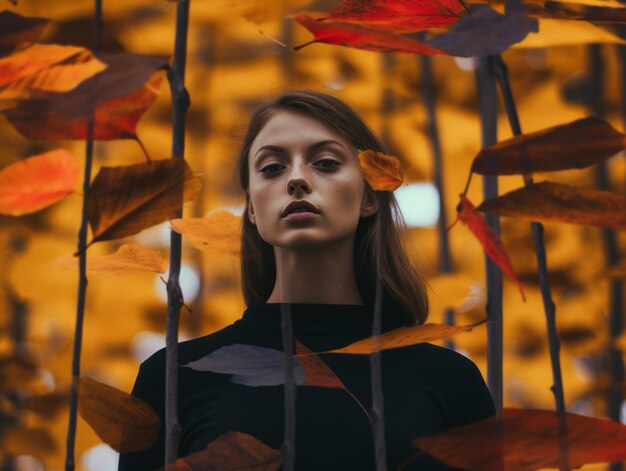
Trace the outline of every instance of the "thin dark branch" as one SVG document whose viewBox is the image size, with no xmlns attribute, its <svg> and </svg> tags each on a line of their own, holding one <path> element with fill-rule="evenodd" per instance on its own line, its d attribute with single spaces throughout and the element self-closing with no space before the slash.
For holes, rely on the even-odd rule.
<svg viewBox="0 0 626 471">
<path fill-rule="evenodd" d="M 165 464 L 173 463 L 178 457 L 178 447 L 181 431 L 177 413 L 178 395 L 178 334 L 180 311 L 184 303 L 179 281 L 181 263 L 182 241 L 181 235 L 171 230 L 170 267 L 167 288 L 168 299 L 166 332 L 165 401 Z M 175 44 L 173 64 L 168 71 L 168 79 L 170 86 L 172 101 L 173 124 L 172 157 L 184 159 L 185 141 L 185 117 L 190 104 L 189 95 L 184 85 L 187 48 L 187 38 L 189 14 L 189 0 L 180 0 L 177 5 Z M 183 191 L 181 187 L 180 201 L 181 205 L 176 217 L 182 217 Z"/>
<path fill-rule="evenodd" d="M 561 470 L 569 469 L 567 437 L 567 422 L 565 414 L 565 407 L 561 368 L 559 353 L 560 347 L 556 326 L 555 307 L 551 294 L 549 283 L 546 252 L 543 235 L 544 229 L 542 224 L 537 222 L 531 222 L 531 229 L 533 236 L 541 290 L 545 314 L 553 381 L 551 388 L 555 399 L 556 411 L 560 413 L 558 427 L 560 441 L 560 455 L 559 466 Z M 517 136 L 522 134 L 521 127 L 512 91 L 508 77 L 508 73 L 506 65 L 499 55 L 494 57 L 496 77 L 502 94 L 508 118 L 513 134 Z M 534 183 L 531 175 L 524 175 L 524 183 L 526 187 L 533 185 Z"/>
<path fill-rule="evenodd" d="M 87 251 L 86 253 L 88 224 L 87 209 L 87 204 L 90 188 L 91 172 L 94 149 L 94 110 L 89 117 L 87 128 L 85 162 L 83 186 L 83 202 L 77 249 L 79 254 L 79 282 L 77 298 L 77 311 L 75 325 L 71 373 L 73 378 L 78 378 L 80 374 L 80 364 L 82 343 L 84 312 L 87 286 L 88 282 L 86 274 Z M 76 384 L 71 382 L 68 427 L 66 442 L 66 448 L 65 471 L 71 471 L 75 470 L 75 442 L 78 407 L 78 397 Z M 94 7 L 94 31 L 93 51 L 96 55 L 100 50 L 103 23 L 102 16 L 102 0 L 95 0 Z"/>
<path fill-rule="evenodd" d="M 294 370 L 295 359 L 293 349 L 293 338 L 291 316 L 291 304 L 283 302 L 281 305 L 281 330 L 282 334 L 283 350 L 285 354 L 285 372 L 284 395 L 284 438 L 282 446 L 283 458 L 283 467 L 284 471 L 293 471 L 295 468 L 295 436 L 296 414 L 295 406 L 297 389 L 296 388 Z"/>
</svg>

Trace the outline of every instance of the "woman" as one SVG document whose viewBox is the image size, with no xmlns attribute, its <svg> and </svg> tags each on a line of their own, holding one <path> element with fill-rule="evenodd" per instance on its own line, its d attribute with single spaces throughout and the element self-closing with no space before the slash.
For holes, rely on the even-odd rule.
<svg viewBox="0 0 626 471">
<path fill-rule="evenodd" d="M 385 152 L 382 145 L 353 110 L 338 99 L 320 92 L 296 91 L 283 94 L 259 108 L 251 119 L 238 160 L 239 177 L 246 196 L 242 244 L 242 288 L 247 307 L 242 318 L 218 332 L 180 344 L 179 361 L 182 365 L 199 359 L 225 345 L 247 344 L 282 350 L 281 306 L 290 303 L 293 336 L 314 352 L 338 348 L 371 335 L 377 275 L 383 286 L 382 331 L 423 323 L 428 315 L 427 283 L 403 246 L 399 211 L 392 192 L 372 190 L 362 176 L 356 151 L 368 149 Z M 381 352 L 387 462 L 392 471 L 418 451 L 410 445 L 413 437 L 437 434 L 448 428 L 493 416 L 495 407 L 478 368 L 471 360 L 451 350 L 426 343 Z M 375 470 L 373 433 L 365 410 L 371 411 L 371 381 L 368 355 L 323 354 L 319 355 L 355 397 L 343 390 L 310 386 L 297 389 L 295 470 Z M 248 387 L 231 381 L 228 374 L 179 369 L 179 419 L 182 429 L 179 457 L 201 450 L 222 434 L 232 430 L 248 433 L 272 448 L 280 449 L 283 441 L 283 385 Z M 164 353 L 162 349 L 142 364 L 132 394 L 149 402 L 164 422 Z M 162 428 L 154 447 L 141 452 L 125 454 L 120 457 L 120 470 L 152 470 L 164 465 L 164 436 Z M 433 470 L 450 469 L 428 455 L 420 455 L 407 469 Z"/>
</svg>

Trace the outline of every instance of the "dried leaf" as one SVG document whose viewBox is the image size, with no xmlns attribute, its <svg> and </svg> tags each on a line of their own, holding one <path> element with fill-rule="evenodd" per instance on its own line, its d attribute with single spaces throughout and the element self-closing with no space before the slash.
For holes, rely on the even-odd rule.
<svg viewBox="0 0 626 471">
<path fill-rule="evenodd" d="M 200 190 L 200 180 L 195 176 L 185 160 L 178 158 L 172 158 L 134 165 L 111 167 L 102 167 L 93 181 L 87 202 L 87 211 L 89 223 L 92 229 L 93 239 L 88 245 L 100 241 L 117 239 L 135 234 L 147 228 L 176 216 L 184 202 L 193 200 Z"/>
<path fill-rule="evenodd" d="M 421 42 L 396 34 L 348 22 L 335 21 L 327 19 L 319 20 L 328 16 L 324 13 L 316 12 L 302 12 L 293 16 L 294 20 L 314 34 L 314 40 L 294 48 L 297 50 L 307 45 L 317 42 L 350 47 L 377 52 L 392 52 L 430 55 L 435 54 L 443 54 L 444 52 Z"/>
<path fill-rule="evenodd" d="M 6 54 L 19 45 L 25 43 L 35 41 L 43 32 L 50 21 L 49 19 L 36 17 L 24 17 L 11 11 L 5 10 L 0 13 L 0 56 Z"/>
<path fill-rule="evenodd" d="M 315 386 L 331 388 L 337 388 L 347 390 L 342 381 L 338 378 L 332 370 L 318 355 L 314 353 L 299 341 L 295 338 L 296 352 L 295 357 L 299 359 L 300 363 L 306 374 L 306 380 L 304 385 L 309 386 Z"/>
<path fill-rule="evenodd" d="M 428 323 L 409 327 L 400 327 L 375 337 L 370 337 L 360 340 L 345 347 L 316 353 L 336 353 L 368 355 L 376 351 L 403 347 L 417 344 L 425 342 L 447 338 L 462 332 L 470 331 L 475 327 L 487 321 L 483 320 L 472 324 L 461 326 L 451 326 L 443 324 Z"/>
<path fill-rule="evenodd" d="M 548 221 L 574 223 L 617 229 L 626 229 L 626 198 L 611 192 L 598 190 L 590 188 L 579 188 L 559 183 L 544 181 L 509 192 L 496 198 L 483 201 L 477 210 L 533 221 Z"/>
<path fill-rule="evenodd" d="M 526 17 L 520 0 L 507 0 L 505 14 L 501 14 L 487 5 L 480 5 L 480 9 L 471 14 L 460 19 L 450 31 L 433 37 L 428 43 L 432 47 L 445 51 L 452 55 L 465 57 L 494 55 L 503 52 L 512 45 L 521 41 L 531 32 L 537 32 L 539 28 L 538 20 Z"/>
<path fill-rule="evenodd" d="M 626 148 L 626 135 L 617 131 L 605 120 L 594 117 L 587 117 L 563 125 L 559 125 L 536 132 L 517 136 L 482 149 L 474 159 L 471 171 L 484 175 L 505 175 L 584 168 L 605 160 Z"/>
<path fill-rule="evenodd" d="M 6 214 L 16 216 L 37 211 L 46 207 L 62 199 L 73 191 L 79 177 L 79 167 L 73 156 L 63 149 L 59 149 L 21 160 L 0 171 L 0 214 Z"/>
<path fill-rule="evenodd" d="M 49 393 L 34 395 L 30 395 L 25 397 L 22 404 L 24 408 L 50 420 L 54 420 L 62 410 L 68 407 L 69 399 L 69 390 L 57 390 Z"/>
<path fill-rule="evenodd" d="M 162 77 L 160 73 L 151 78 L 149 82 L 137 90 L 126 96 L 115 98 L 99 106 L 95 112 L 94 140 L 129 139 L 137 139 L 136 126 L 140 118 L 153 103 L 158 95 Z M 87 138 L 87 117 L 68 119 L 56 112 L 48 99 L 22 100 L 17 107 L 2 111 L 12 125 L 27 139 L 74 139 L 83 140 Z"/>
<path fill-rule="evenodd" d="M 242 218 L 224 210 L 219 210 L 211 213 L 203 218 L 197 218 L 175 219 L 171 220 L 172 226 L 172 230 L 183 235 L 198 249 L 211 253 L 224 253 L 236 256 L 240 256 L 241 246 Z"/>
<path fill-rule="evenodd" d="M 39 427 L 27 428 L 23 426 L 12 426 L 3 432 L 2 444 L 3 451 L 14 456 L 23 455 L 32 455 L 39 458 L 58 452 L 58 446 L 54 437 L 48 429 Z"/>
<path fill-rule="evenodd" d="M 544 4 L 541 16 L 545 18 L 554 18 L 570 20 L 580 20 L 596 22 L 617 23 L 626 23 L 626 8 L 614 8 L 606 6 L 589 5 L 548 0 Z"/>
<path fill-rule="evenodd" d="M 551 48 L 561 46 L 582 45 L 598 43 L 611 44 L 626 44 L 626 40 L 622 39 L 613 33 L 607 30 L 586 22 L 549 19 L 539 19 L 539 32 L 529 35 L 521 42 L 513 45 L 513 48 Z"/>
<path fill-rule="evenodd" d="M 159 426 L 159 418 L 149 404 L 129 394 L 107 385 L 86 377 L 81 377 L 74 380 L 79 396 L 78 407 L 80 415 L 93 429 L 102 440 L 120 453 L 139 451 L 150 447 L 156 439 Z"/>
<path fill-rule="evenodd" d="M 417 438 L 412 441 L 414 446 L 453 467 L 472 470 L 503 469 L 514 471 L 524 471 L 545 468 L 558 468 L 559 464 L 558 424 L 559 416 L 556 411 L 505 408 L 499 417 L 493 417 L 477 422 L 450 429 L 438 435 Z M 568 456 L 569 464 L 572 469 L 591 463 L 608 462 L 618 462 L 626 460 L 626 426 L 614 421 L 566 413 Z M 503 445 L 500 445 L 497 420 L 503 430 Z"/>
<path fill-rule="evenodd" d="M 397 157 L 388 155 L 372 150 L 359 151 L 358 156 L 361 169 L 366 180 L 372 189 L 380 191 L 393 191 L 399 187 L 404 181 L 404 170 L 401 163 Z"/>
<path fill-rule="evenodd" d="M 282 463 L 282 453 L 278 450 L 269 447 L 251 435 L 236 431 L 230 431 L 223 434 L 207 445 L 205 449 L 180 459 L 160 469 L 159 471 L 221 471 L 234 470 L 257 471 L 271 471 L 278 470 Z"/>
<path fill-rule="evenodd" d="M 442 27 L 458 21 L 459 14 L 464 8 L 459 0 L 398 0 L 394 1 L 384 0 L 343 0 L 330 11 L 329 19 L 357 23 L 396 33 L 405 33 L 414 32 L 436 27 Z"/>
<path fill-rule="evenodd" d="M 119 247 L 118 252 L 108 255 L 91 255 L 87 260 L 87 272 L 93 274 L 125 274 L 149 272 L 164 273 L 168 264 L 159 250 L 152 250 L 137 244 L 126 244 Z M 68 269 L 76 269 L 78 266 L 78 261 L 76 257 L 66 257 L 64 258 L 58 258 L 51 264 L 61 268 Z"/>
<path fill-rule="evenodd" d="M 0 390 L 5 391 L 19 390 L 23 391 L 28 388 L 24 387 L 38 377 L 38 366 L 30 362 L 14 356 L 0 358 Z"/>
</svg>

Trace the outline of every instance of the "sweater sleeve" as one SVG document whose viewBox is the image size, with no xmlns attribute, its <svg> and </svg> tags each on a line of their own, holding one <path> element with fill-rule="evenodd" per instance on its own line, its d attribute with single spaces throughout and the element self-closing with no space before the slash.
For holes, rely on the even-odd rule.
<svg viewBox="0 0 626 471">
<path fill-rule="evenodd" d="M 164 465 L 164 431 L 165 423 L 164 410 L 165 388 L 165 372 L 164 351 L 161 350 L 145 361 L 141 365 L 131 394 L 136 397 L 148 403 L 159 417 L 160 425 L 155 442 L 150 448 L 136 452 L 122 453 L 119 460 L 118 471 L 152 471 L 156 470 Z"/>
</svg>

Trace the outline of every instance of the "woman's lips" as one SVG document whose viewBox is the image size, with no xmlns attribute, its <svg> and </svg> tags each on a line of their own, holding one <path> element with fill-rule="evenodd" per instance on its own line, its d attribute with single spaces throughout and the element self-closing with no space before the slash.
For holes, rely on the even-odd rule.
<svg viewBox="0 0 626 471">
<path fill-rule="evenodd" d="M 314 217 L 319 216 L 319 214 L 318 214 L 306 211 L 308 212 L 294 212 L 290 213 L 283 218 L 283 219 L 291 221 L 296 221 L 310 219 Z"/>
</svg>

